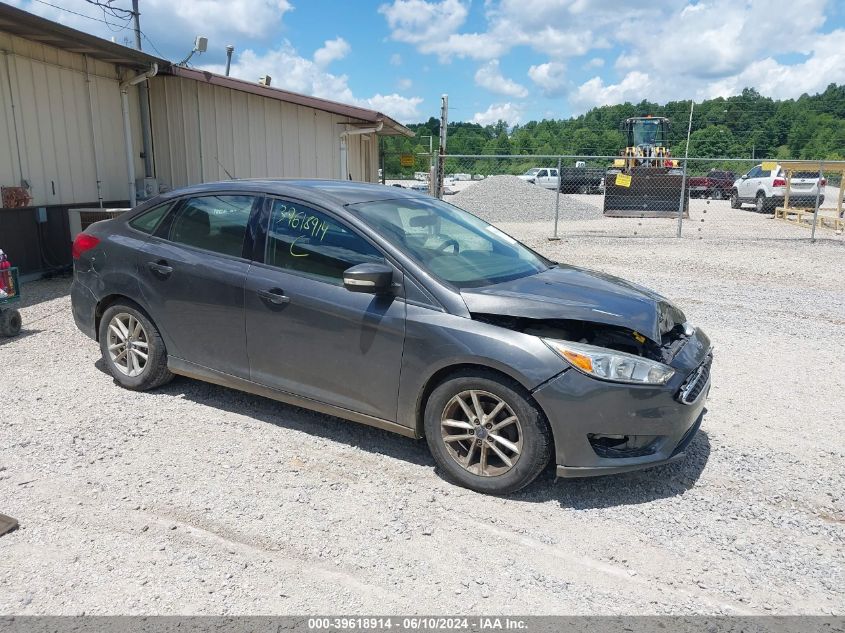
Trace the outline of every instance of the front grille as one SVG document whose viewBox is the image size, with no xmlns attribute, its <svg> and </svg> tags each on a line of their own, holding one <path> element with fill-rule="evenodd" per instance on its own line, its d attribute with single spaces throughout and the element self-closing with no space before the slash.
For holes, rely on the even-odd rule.
<svg viewBox="0 0 845 633">
<path fill-rule="evenodd" d="M 685 404 L 691 404 L 697 400 L 708 383 L 710 376 L 710 372 L 713 358 L 711 353 L 707 357 L 690 375 L 680 389 L 677 396 L 680 401 Z"/>
</svg>

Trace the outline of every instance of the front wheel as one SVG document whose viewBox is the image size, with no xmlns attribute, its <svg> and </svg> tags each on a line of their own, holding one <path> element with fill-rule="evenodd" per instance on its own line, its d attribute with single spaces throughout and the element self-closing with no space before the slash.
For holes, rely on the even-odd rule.
<svg viewBox="0 0 845 633">
<path fill-rule="evenodd" d="M 436 463 L 451 482 L 478 492 L 493 494 L 507 494 L 520 490 L 535 480 L 549 462 L 551 451 L 551 434 L 544 416 L 520 385 L 496 374 L 458 374 L 439 385 L 431 394 L 426 405 L 424 422 L 426 439 Z"/>
<path fill-rule="evenodd" d="M 110 373 L 120 385 L 131 390 L 144 391 L 163 385 L 173 379 L 173 374 L 167 369 L 167 356 L 164 343 L 156 327 L 139 306 L 128 301 L 113 304 L 103 314 L 100 322 L 99 337 L 102 357 Z"/>
<path fill-rule="evenodd" d="M 716 200 L 722 200 L 723 198 L 723 194 L 722 190 L 718 189 L 714 189 L 711 195 L 711 199 Z"/>
</svg>

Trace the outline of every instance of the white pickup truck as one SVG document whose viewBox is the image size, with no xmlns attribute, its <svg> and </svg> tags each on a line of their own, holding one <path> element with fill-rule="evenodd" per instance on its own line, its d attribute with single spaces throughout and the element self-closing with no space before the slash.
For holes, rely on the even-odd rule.
<svg viewBox="0 0 845 633">
<path fill-rule="evenodd" d="M 557 168 L 532 168 L 523 174 L 516 177 L 533 184 L 537 184 L 548 189 L 556 189 L 558 185 L 558 172 Z"/>
</svg>

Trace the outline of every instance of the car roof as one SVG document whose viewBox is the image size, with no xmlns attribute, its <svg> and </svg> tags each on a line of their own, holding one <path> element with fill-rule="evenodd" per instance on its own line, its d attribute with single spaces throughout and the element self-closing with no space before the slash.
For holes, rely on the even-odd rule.
<svg viewBox="0 0 845 633">
<path fill-rule="evenodd" d="M 164 199 L 168 198 L 236 190 L 246 192 L 305 198 L 318 202 L 342 205 L 379 200 L 412 198 L 417 199 L 430 197 L 425 194 L 402 188 L 391 187 L 380 184 L 340 180 L 316 179 L 234 179 L 232 180 L 204 183 L 176 189 L 163 195 Z"/>
</svg>

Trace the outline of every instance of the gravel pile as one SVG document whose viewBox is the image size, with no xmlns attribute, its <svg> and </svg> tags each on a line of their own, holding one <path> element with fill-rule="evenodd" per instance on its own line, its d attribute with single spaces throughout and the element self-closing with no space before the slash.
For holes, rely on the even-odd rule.
<svg viewBox="0 0 845 633">
<path fill-rule="evenodd" d="M 514 176 L 506 175 L 487 177 L 446 200 L 459 207 L 467 210 L 492 223 L 528 221 L 528 222 L 549 221 L 554 220 L 556 192 L 524 181 Z M 573 220 L 590 220 L 602 218 L 601 196 L 594 196 L 598 203 L 594 205 L 582 199 L 586 196 L 565 195 L 561 194 L 560 199 L 559 217 L 562 221 Z"/>
<path fill-rule="evenodd" d="M 0 512 L 18 518 L 21 528 L 0 538 L 0 614 L 410 614 L 845 614 L 845 452 L 843 448 L 845 373 L 845 295 L 842 291 L 843 241 L 826 230 L 815 245 L 808 242 L 809 231 L 754 213 L 701 202 L 683 239 L 674 239 L 675 221 L 609 219 L 592 227 L 612 227 L 615 235 L 569 234 L 549 243 L 546 224 L 509 222 L 508 231 L 550 257 L 623 276 L 677 301 L 691 322 L 703 328 L 716 344 L 712 389 L 703 426 L 682 462 L 626 475 L 555 482 L 547 475 L 519 494 L 503 498 L 483 496 L 446 484 L 438 475 L 424 443 L 183 377 L 152 393 L 121 390 L 103 371 L 97 344 L 78 332 L 71 318 L 67 279 L 25 285 L 22 335 L 0 341 L 0 365 L 6 377 L 0 413 Z"/>
</svg>

